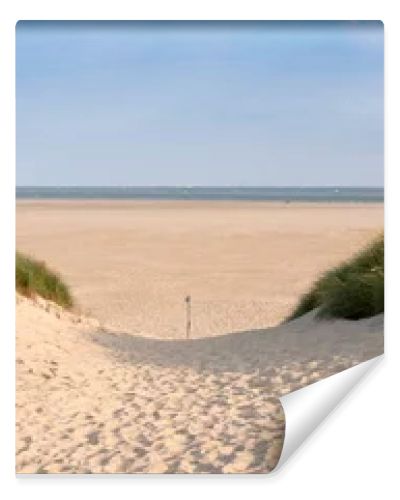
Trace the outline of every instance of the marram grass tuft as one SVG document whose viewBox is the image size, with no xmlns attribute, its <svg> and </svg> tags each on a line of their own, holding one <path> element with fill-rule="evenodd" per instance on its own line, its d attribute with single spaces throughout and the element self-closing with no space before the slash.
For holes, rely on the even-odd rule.
<svg viewBox="0 0 400 500">
<path fill-rule="evenodd" d="M 50 300 L 66 308 L 71 308 L 74 304 L 68 288 L 57 274 L 48 269 L 45 264 L 23 255 L 17 251 L 16 256 L 16 290 L 23 295 L 30 297 L 39 295 L 45 299 Z"/>
<path fill-rule="evenodd" d="M 351 259 L 328 272 L 316 282 L 308 293 L 304 295 L 297 306 L 287 320 L 291 320 L 301 316 L 314 309 L 319 308 L 317 316 L 321 318 L 343 318 L 351 320 L 355 320 L 376 315 L 384 311 L 384 237 L 383 234 Z"/>
</svg>

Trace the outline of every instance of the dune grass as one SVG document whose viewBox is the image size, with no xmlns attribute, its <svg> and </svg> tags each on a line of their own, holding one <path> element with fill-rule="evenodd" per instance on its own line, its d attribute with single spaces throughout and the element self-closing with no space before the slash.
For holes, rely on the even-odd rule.
<svg viewBox="0 0 400 500">
<path fill-rule="evenodd" d="M 318 307 L 317 318 L 343 318 L 351 320 L 355 320 L 375 315 L 384 312 L 384 237 L 382 235 L 374 241 L 351 259 L 324 274 L 302 298 L 287 320 L 291 320 L 301 316 Z"/>
<path fill-rule="evenodd" d="M 59 275 L 48 269 L 45 263 L 39 262 L 18 252 L 16 254 L 16 290 L 23 295 L 28 297 L 39 296 L 52 301 L 68 309 L 73 306 L 73 300 L 66 284 L 65 285 Z"/>
</svg>

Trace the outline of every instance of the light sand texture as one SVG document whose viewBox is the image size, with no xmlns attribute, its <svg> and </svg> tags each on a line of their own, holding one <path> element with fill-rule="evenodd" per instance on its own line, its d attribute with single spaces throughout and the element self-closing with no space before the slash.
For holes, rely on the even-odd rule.
<svg viewBox="0 0 400 500">
<path fill-rule="evenodd" d="M 279 403 L 273 398 L 382 353 L 383 347 L 383 316 L 362 321 L 315 322 L 312 313 L 291 323 L 277 328 L 189 341 L 147 339 L 101 329 L 96 322 L 66 313 L 44 301 L 37 302 L 17 296 L 17 349 L 16 472 L 182 472 L 267 472 L 275 466 L 280 454 L 284 431 L 284 418 Z"/>
<path fill-rule="evenodd" d="M 185 334 L 185 295 L 192 294 L 193 337 L 204 337 L 276 325 L 286 316 L 319 274 L 357 251 L 383 228 L 383 204 L 314 204 L 255 202 L 236 202 L 62 201 L 18 201 L 17 206 L 17 248 L 46 262 L 64 275 L 83 310 L 116 330 L 144 336 L 163 338 L 183 338 Z"/>
</svg>

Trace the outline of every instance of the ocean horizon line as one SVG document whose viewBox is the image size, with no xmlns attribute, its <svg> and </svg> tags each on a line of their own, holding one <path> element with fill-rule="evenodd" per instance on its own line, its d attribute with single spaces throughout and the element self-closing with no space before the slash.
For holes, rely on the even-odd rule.
<svg viewBox="0 0 400 500">
<path fill-rule="evenodd" d="M 303 201 L 338 202 L 342 201 L 355 202 L 382 202 L 384 198 L 384 188 L 376 187 L 344 187 L 340 186 L 318 187 L 293 186 L 289 187 L 233 186 L 23 186 L 16 186 L 16 199 L 89 199 L 136 200 L 195 200 L 224 201 L 279 201 L 286 202 Z"/>
<path fill-rule="evenodd" d="M 384 190 L 384 186 L 370 185 L 303 185 L 239 185 L 234 184 L 230 185 L 209 185 L 195 184 L 191 185 L 187 184 L 167 185 L 168 184 L 139 185 L 129 184 L 125 185 L 121 184 L 115 185 L 103 185 L 81 184 L 77 185 L 71 184 L 60 185 L 26 184 L 16 185 L 16 189 L 35 188 L 78 188 L 94 188 L 92 189 L 102 188 L 106 189 L 123 188 L 145 189 L 150 188 L 176 188 L 187 189 L 196 188 L 203 189 L 201 188 L 217 189 L 221 188 L 228 189 L 289 189 L 380 189 Z"/>
</svg>

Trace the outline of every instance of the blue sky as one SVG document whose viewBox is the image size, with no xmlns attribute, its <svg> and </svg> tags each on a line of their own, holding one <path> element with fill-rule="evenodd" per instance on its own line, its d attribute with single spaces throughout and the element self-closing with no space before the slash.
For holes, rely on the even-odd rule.
<svg viewBox="0 0 400 500">
<path fill-rule="evenodd" d="M 249 23 L 34 22 L 24 21 L 16 25 L 17 65 L 17 185 L 202 185 L 327 186 L 332 185 L 383 186 L 383 26 L 380 22 L 308 23 L 257 22 Z"/>
</svg>

